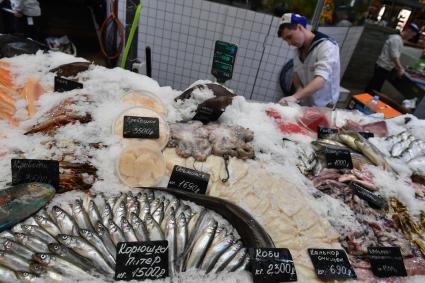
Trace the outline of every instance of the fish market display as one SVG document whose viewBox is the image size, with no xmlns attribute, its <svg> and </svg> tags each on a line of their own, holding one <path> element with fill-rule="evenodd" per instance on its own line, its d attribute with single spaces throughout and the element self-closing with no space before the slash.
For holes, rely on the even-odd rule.
<svg viewBox="0 0 425 283">
<path fill-rule="evenodd" d="M 52 199 L 55 193 L 55 189 L 51 185 L 38 183 L 26 183 L 7 188 L 0 191 L 0 198 L 1 202 L 0 213 L 0 231 L 7 229 L 31 215 L 46 205 L 47 202 Z"/>
<path fill-rule="evenodd" d="M 237 157 L 241 159 L 246 159 L 253 158 L 255 154 L 254 150 L 248 142 L 251 142 L 254 138 L 253 132 L 248 129 L 238 126 L 211 124 L 204 126 L 201 122 L 195 121 L 184 123 L 175 123 L 170 125 L 171 133 L 171 137 L 167 147 L 176 147 L 176 151 L 179 156 L 185 157 L 193 156 L 197 161 L 205 161 L 208 156 L 212 154 L 219 156 L 228 156 Z"/>
<path fill-rule="evenodd" d="M 167 240 L 169 244 L 169 264 L 171 275 L 194 268 L 206 273 L 229 272 L 245 269 L 249 260 L 244 241 L 230 224 L 214 211 L 174 196 L 166 191 L 143 190 L 136 194 L 130 192 L 110 197 L 99 195 L 95 197 L 86 196 L 82 199 L 76 199 L 70 203 L 63 203 L 44 209 L 24 222 L 0 234 L 0 242 L 2 249 L 0 253 L 0 268 L 4 268 L 6 272 L 0 272 L 0 281 L 21 276 L 24 272 L 53 282 L 58 282 L 68 277 L 88 278 L 92 276 L 108 279 L 113 278 L 116 261 L 116 246 L 120 242 Z M 243 235 L 248 239 L 246 243 L 260 246 L 274 244 L 267 238 L 250 238 L 250 235 Z M 176 191 L 177 195 L 183 196 L 186 194 Z M 262 232 L 251 230 L 258 235 Z M 200 202 L 208 203 L 208 199 Z"/>
</svg>

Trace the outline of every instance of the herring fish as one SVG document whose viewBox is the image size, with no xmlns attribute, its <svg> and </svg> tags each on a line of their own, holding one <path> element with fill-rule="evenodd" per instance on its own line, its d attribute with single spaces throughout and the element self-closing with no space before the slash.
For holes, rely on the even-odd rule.
<svg viewBox="0 0 425 283">
<path fill-rule="evenodd" d="M 219 258 L 212 271 L 215 273 L 220 272 L 225 268 L 228 264 L 236 255 L 242 247 L 242 245 L 240 241 L 233 243 L 231 247 L 226 250 Z"/>
</svg>

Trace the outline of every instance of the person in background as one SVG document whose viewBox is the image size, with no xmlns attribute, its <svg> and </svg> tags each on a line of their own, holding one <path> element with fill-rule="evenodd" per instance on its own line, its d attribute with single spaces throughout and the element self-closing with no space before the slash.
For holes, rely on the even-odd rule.
<svg viewBox="0 0 425 283">
<path fill-rule="evenodd" d="M 397 34 L 391 34 L 385 42 L 380 55 L 375 65 L 374 73 L 372 78 L 364 91 L 374 96 L 374 91 L 380 91 L 384 83 L 389 77 L 393 69 L 395 69 L 400 77 L 406 72 L 400 62 L 400 58 L 402 49 L 404 45 L 404 40 L 408 40 L 415 36 L 419 32 L 419 28 L 415 24 L 411 23 L 401 33 Z"/>
<path fill-rule="evenodd" d="M 36 40 L 40 40 L 40 30 L 39 30 L 41 11 L 39 2 L 36 0 L 10 0 L 12 10 L 13 10 L 15 18 L 14 21 L 14 29 L 15 33 L 22 34 L 27 37 L 29 37 Z"/>
<path fill-rule="evenodd" d="M 338 44 L 324 33 L 307 31 L 307 19 L 303 16 L 296 14 L 288 13 L 283 15 L 278 31 L 278 35 L 290 45 L 296 47 L 294 59 L 294 76 L 293 80 L 296 90 L 295 94 L 283 98 L 278 102 L 285 105 L 289 102 L 300 102 L 304 105 L 309 106 L 326 106 L 331 108 L 335 107 L 339 97 L 340 75 L 340 61 Z"/>
</svg>

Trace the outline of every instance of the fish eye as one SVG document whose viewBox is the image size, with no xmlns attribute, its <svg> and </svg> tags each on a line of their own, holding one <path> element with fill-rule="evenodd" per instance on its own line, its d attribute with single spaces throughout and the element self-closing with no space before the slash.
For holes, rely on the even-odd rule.
<svg viewBox="0 0 425 283">
<path fill-rule="evenodd" d="M 46 255 L 44 254 L 42 254 L 41 257 L 41 259 L 46 259 Z"/>
</svg>

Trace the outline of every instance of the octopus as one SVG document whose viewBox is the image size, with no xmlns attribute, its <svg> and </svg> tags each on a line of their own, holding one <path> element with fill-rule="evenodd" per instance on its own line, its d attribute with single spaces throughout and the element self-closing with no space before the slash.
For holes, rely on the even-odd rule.
<svg viewBox="0 0 425 283">
<path fill-rule="evenodd" d="M 255 154 L 253 147 L 248 142 L 252 141 L 254 136 L 252 131 L 237 125 L 226 125 L 212 124 L 204 126 L 200 121 L 191 121 L 187 123 L 175 123 L 170 125 L 171 133 L 171 138 L 167 147 L 175 147 L 177 154 L 181 157 L 186 158 L 191 156 L 198 161 L 205 161 L 210 154 L 226 157 L 236 157 L 242 159 L 247 159 L 254 158 Z"/>
</svg>

